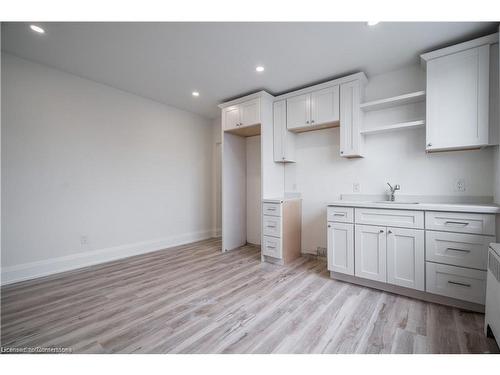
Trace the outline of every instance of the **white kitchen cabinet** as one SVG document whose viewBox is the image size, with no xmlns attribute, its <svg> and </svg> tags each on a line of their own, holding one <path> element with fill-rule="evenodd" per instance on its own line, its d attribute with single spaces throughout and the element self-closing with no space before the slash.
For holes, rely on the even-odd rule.
<svg viewBox="0 0 500 375">
<path fill-rule="evenodd" d="M 340 154 L 344 157 L 362 157 L 362 151 L 364 139 L 360 132 L 361 128 L 362 115 L 360 107 L 361 99 L 362 82 L 358 80 L 341 84 L 340 89 Z"/>
<path fill-rule="evenodd" d="M 387 282 L 386 263 L 386 257 L 387 253 L 386 242 L 386 227 L 363 225 L 355 225 L 355 276 L 363 278 L 383 282 Z"/>
<path fill-rule="evenodd" d="M 311 125 L 321 124 L 335 122 L 339 121 L 339 85 L 316 91 L 311 93 Z"/>
<path fill-rule="evenodd" d="M 274 153 L 274 162 L 295 162 L 295 140 L 296 134 L 288 131 L 286 123 L 287 115 L 286 111 L 287 105 L 285 100 L 283 100 L 273 103 L 273 131 Z"/>
<path fill-rule="evenodd" d="M 223 124 L 224 124 L 223 128 L 224 130 L 228 130 L 237 128 L 240 124 L 240 111 L 239 106 L 231 106 L 233 107 L 224 108 L 222 112 L 223 116 Z"/>
<path fill-rule="evenodd" d="M 328 238 L 327 242 L 328 246 L 327 250 L 328 270 L 331 271 L 350 275 L 354 275 L 354 224 L 350 224 L 334 222 L 328 222 L 327 234 Z"/>
<path fill-rule="evenodd" d="M 426 151 L 434 151 L 476 148 L 489 144 L 489 78 L 490 44 L 484 45 L 433 58 L 426 61 L 427 77 L 426 102 Z"/>
<path fill-rule="evenodd" d="M 240 109 L 240 118 L 241 126 L 248 126 L 255 125 L 260 123 L 260 99 L 254 99 L 243 103 L 239 105 Z"/>
<path fill-rule="evenodd" d="M 223 130 L 230 130 L 242 127 L 256 125 L 261 122 L 260 101 L 258 97 L 257 99 L 253 99 L 234 106 L 227 107 L 222 109 L 223 123 Z"/>
<path fill-rule="evenodd" d="M 423 291 L 425 288 L 425 254 L 424 231 L 416 229 L 397 228 L 389 227 L 387 230 L 387 282 L 391 284 Z"/>
<path fill-rule="evenodd" d="M 303 128 L 310 125 L 310 108 L 311 94 L 305 94 L 289 98 L 286 101 L 286 125 L 289 130 L 298 129 Z"/>
<path fill-rule="evenodd" d="M 310 92 L 305 94 L 299 95 L 286 99 L 286 117 L 287 129 L 295 131 L 303 131 L 312 130 L 316 127 L 323 128 L 325 124 L 331 124 L 339 121 L 339 86 L 336 85 L 322 89 Z"/>
</svg>

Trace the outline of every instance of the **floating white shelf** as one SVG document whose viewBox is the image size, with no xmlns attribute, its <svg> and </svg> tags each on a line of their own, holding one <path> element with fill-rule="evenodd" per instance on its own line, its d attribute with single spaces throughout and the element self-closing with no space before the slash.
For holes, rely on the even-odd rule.
<svg viewBox="0 0 500 375">
<path fill-rule="evenodd" d="M 419 102 L 423 101 L 425 98 L 425 91 L 418 91 L 414 92 L 392 97 L 378 100 L 362 103 L 359 107 L 364 111 L 373 111 L 388 108 L 393 106 Z"/>
<path fill-rule="evenodd" d="M 415 120 L 417 121 L 412 121 L 383 126 L 376 127 L 368 129 L 361 130 L 360 134 L 374 134 L 394 131 L 422 127 L 426 124 L 424 120 Z"/>
</svg>

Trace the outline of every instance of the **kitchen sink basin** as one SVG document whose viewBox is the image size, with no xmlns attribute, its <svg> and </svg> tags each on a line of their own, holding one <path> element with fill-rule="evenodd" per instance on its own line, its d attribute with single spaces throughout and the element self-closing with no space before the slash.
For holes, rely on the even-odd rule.
<svg viewBox="0 0 500 375">
<path fill-rule="evenodd" d="M 408 202 L 392 201 L 375 201 L 372 203 L 376 203 L 393 204 L 419 204 L 419 202 Z"/>
</svg>

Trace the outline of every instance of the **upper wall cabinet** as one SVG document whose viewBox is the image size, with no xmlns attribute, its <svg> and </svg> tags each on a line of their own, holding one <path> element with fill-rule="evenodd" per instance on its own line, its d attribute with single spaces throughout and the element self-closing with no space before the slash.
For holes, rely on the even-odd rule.
<svg viewBox="0 0 500 375">
<path fill-rule="evenodd" d="M 344 157 L 362 157 L 362 150 L 364 139 L 360 132 L 361 128 L 362 115 L 360 107 L 363 88 L 364 90 L 364 81 L 360 80 L 353 81 L 341 84 L 340 89 L 340 155 Z"/>
<path fill-rule="evenodd" d="M 296 134 L 293 133 L 287 130 L 286 122 L 287 116 L 286 109 L 287 107 L 286 100 L 281 100 L 273 103 L 273 141 L 274 161 L 277 162 L 295 162 L 295 140 Z"/>
<path fill-rule="evenodd" d="M 492 43 L 498 42 L 498 34 L 489 36 L 421 55 L 422 60 L 427 70 L 426 123 L 426 150 L 430 152 L 435 151 L 467 149 L 483 147 L 495 143 L 490 137 L 490 113 L 489 109 L 490 95 L 490 49 Z M 497 86 L 499 82 L 491 82 Z"/>
<path fill-rule="evenodd" d="M 291 97 L 286 99 L 286 125 L 289 130 L 297 132 L 313 130 L 319 128 L 330 127 L 339 121 L 339 86 L 335 85 L 327 88 Z"/>
<path fill-rule="evenodd" d="M 233 106 L 227 107 L 222 109 L 223 125 L 223 130 L 229 130 L 236 129 L 242 127 L 255 125 L 261 123 L 260 104 L 260 99 L 256 98 Z"/>
</svg>

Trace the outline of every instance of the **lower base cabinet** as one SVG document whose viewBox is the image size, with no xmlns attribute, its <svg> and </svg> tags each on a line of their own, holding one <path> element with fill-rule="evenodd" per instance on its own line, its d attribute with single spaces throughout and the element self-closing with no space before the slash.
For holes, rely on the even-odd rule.
<svg viewBox="0 0 500 375">
<path fill-rule="evenodd" d="M 387 282 L 391 284 L 423 291 L 425 290 L 425 248 L 424 231 L 416 229 L 396 228 L 388 228 L 387 233 Z"/>
<path fill-rule="evenodd" d="M 328 269 L 331 271 L 338 272 L 350 275 L 354 275 L 354 224 L 337 223 L 333 222 L 328 224 L 327 237 L 328 235 L 327 244 L 327 251 Z"/>
<path fill-rule="evenodd" d="M 386 265 L 386 231 L 385 227 L 365 225 L 355 225 L 355 276 L 382 282 L 387 282 Z"/>
</svg>

